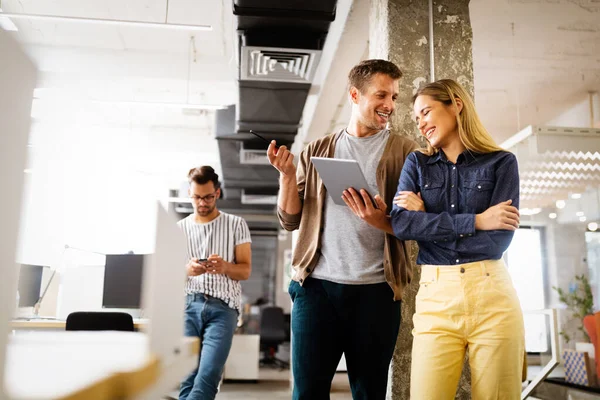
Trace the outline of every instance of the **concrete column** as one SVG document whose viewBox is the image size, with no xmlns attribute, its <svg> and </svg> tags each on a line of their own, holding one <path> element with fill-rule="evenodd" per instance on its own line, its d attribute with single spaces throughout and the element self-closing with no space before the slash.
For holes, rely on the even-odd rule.
<svg viewBox="0 0 600 400">
<path fill-rule="evenodd" d="M 400 67 L 404 75 L 400 82 L 400 94 L 395 113 L 392 118 L 392 126 L 396 132 L 415 138 L 419 136 L 413 119 L 411 99 L 418 87 L 431 80 L 430 64 L 429 0 L 371 0 L 369 20 L 370 24 L 369 37 L 369 58 L 381 58 L 390 60 Z M 434 71 L 435 79 L 452 78 L 463 84 L 472 95 L 473 90 L 472 36 L 469 14 L 469 0 L 439 0 L 433 2 L 433 14 Z M 409 399 L 411 350 L 412 346 L 412 319 L 415 309 L 414 303 L 420 275 L 420 269 L 416 267 L 412 283 L 404 292 L 402 308 L 402 322 L 398 339 L 390 370 L 390 376 L 387 399 Z M 470 399 L 470 373 L 467 366 L 463 372 L 457 395 L 457 399 Z M 412 259 L 413 265 L 416 257 L 416 246 L 412 246 L 415 251 Z"/>
</svg>

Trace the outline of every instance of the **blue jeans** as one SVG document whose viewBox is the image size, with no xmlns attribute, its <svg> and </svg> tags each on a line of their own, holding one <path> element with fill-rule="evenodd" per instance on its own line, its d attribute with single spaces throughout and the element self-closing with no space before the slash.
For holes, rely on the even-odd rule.
<svg viewBox="0 0 600 400">
<path fill-rule="evenodd" d="M 181 400 L 211 400 L 215 398 L 226 360 L 230 351 L 237 322 L 238 313 L 221 300 L 200 293 L 187 296 L 184 317 L 184 335 L 199 337 L 201 341 L 201 349 L 198 366 L 181 384 L 179 398 Z"/>
<path fill-rule="evenodd" d="M 384 400 L 386 395 L 388 371 L 398 335 L 400 323 L 400 301 L 393 301 L 393 291 L 387 283 L 360 285 L 346 285 L 308 277 L 302 287 L 298 282 L 292 281 L 289 288 L 289 293 L 293 301 L 291 321 L 292 329 L 292 368 L 294 379 L 293 400 L 325 400 L 330 398 L 331 383 L 342 354 L 345 354 L 347 368 L 353 400 Z"/>
</svg>

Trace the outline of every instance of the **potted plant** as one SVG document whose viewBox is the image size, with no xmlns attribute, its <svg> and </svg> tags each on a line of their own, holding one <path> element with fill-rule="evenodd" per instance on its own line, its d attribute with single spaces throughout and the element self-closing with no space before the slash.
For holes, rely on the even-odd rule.
<svg viewBox="0 0 600 400">
<path fill-rule="evenodd" d="M 583 324 L 583 319 L 588 315 L 594 315 L 593 307 L 594 305 L 591 287 L 586 275 L 575 275 L 575 284 L 571 286 L 568 292 L 553 285 L 553 289 L 558 293 L 560 302 L 564 303 L 571 315 L 560 334 L 564 338 L 566 343 L 577 337 L 579 332 L 583 333 L 584 342 L 591 342 Z M 576 322 L 575 326 L 571 322 Z"/>
<path fill-rule="evenodd" d="M 570 287 L 568 292 L 558 287 L 553 287 L 557 292 L 559 296 L 559 300 L 566 305 L 570 314 L 569 318 L 563 326 L 560 334 L 564 339 L 567 344 L 573 339 L 576 339 L 575 347 L 577 351 L 586 352 L 592 360 L 592 375 L 596 377 L 596 359 L 596 354 L 597 338 L 590 338 L 588 332 L 584 327 L 584 318 L 593 319 L 594 310 L 593 309 L 594 304 L 592 290 L 586 275 L 575 275 L 575 281 Z M 592 323 L 595 329 L 595 322 Z M 578 340 L 580 337 L 584 341 Z M 596 335 L 596 332 L 591 333 Z"/>
</svg>

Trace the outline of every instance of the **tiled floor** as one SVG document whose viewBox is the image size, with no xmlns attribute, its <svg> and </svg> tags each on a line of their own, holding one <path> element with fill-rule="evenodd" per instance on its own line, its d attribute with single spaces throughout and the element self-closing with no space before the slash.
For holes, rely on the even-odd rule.
<svg viewBox="0 0 600 400">
<path fill-rule="evenodd" d="M 280 400 L 289 400 L 291 397 L 291 392 L 289 380 L 289 370 L 280 372 L 276 370 L 260 370 L 260 380 L 256 383 L 224 383 L 219 393 L 216 398 L 218 400 L 235 400 L 239 399 L 248 400 L 261 400 L 265 399 Z M 346 373 L 337 373 L 334 378 L 332 385 L 331 396 L 331 400 L 344 400 L 352 398 Z"/>
<path fill-rule="evenodd" d="M 216 397 L 216 400 L 287 400 L 291 399 L 290 378 L 290 370 L 281 371 L 274 369 L 261 369 L 259 373 L 259 381 L 256 383 L 232 383 L 226 382 L 222 384 L 219 392 Z M 331 391 L 331 400 L 347 400 L 352 398 L 346 372 L 337 372 L 333 380 Z M 170 399 L 177 399 L 177 391 L 172 391 Z"/>
</svg>

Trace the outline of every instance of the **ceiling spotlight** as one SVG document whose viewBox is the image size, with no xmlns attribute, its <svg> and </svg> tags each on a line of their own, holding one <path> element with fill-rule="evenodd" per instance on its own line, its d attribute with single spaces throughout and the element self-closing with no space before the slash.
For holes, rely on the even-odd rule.
<svg viewBox="0 0 600 400">
<path fill-rule="evenodd" d="M 577 213 L 576 211 L 576 216 L 580 217 L 584 216 L 584 212 L 582 211 L 578 211 Z"/>
<path fill-rule="evenodd" d="M 598 223 L 594 222 L 589 222 L 587 228 L 591 231 L 597 231 L 598 227 Z"/>
<path fill-rule="evenodd" d="M 555 219 L 557 218 L 557 214 L 555 213 L 550 213 L 549 216 L 550 219 Z"/>
<path fill-rule="evenodd" d="M 578 193 L 574 193 L 570 195 L 571 199 L 580 199 L 582 196 L 582 194 Z"/>
<path fill-rule="evenodd" d="M 212 25 L 195 25 L 163 22 L 124 20 L 113 19 L 91 18 L 82 17 L 62 16 L 35 14 L 1 12 L 0 18 L 5 18 L 30 20 L 37 21 L 35 20 L 57 22 L 91 23 L 95 24 L 119 26 L 142 27 L 157 28 L 172 29 L 188 31 L 212 31 L 213 29 Z"/>
<path fill-rule="evenodd" d="M 580 222 L 584 222 L 588 219 L 584 216 L 580 216 L 582 217 L 579 217 Z"/>
<path fill-rule="evenodd" d="M 556 206 L 558 209 L 562 209 L 566 206 L 566 202 L 563 200 L 557 200 L 556 202 Z"/>
</svg>

